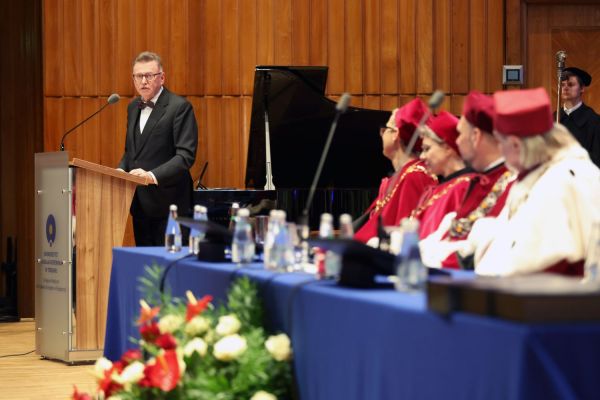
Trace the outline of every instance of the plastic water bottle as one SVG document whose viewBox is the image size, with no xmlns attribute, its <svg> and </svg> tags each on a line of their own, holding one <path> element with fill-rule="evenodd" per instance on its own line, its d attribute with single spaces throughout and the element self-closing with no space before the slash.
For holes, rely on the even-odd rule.
<svg viewBox="0 0 600 400">
<path fill-rule="evenodd" d="M 252 262 L 255 254 L 255 247 L 254 238 L 252 232 L 252 228 L 249 222 L 249 210 L 245 208 L 241 208 L 238 212 L 233 237 L 231 255 L 232 253 L 232 262 L 237 263 L 248 263 Z"/>
<path fill-rule="evenodd" d="M 178 209 L 177 205 L 171 204 L 169 210 L 169 215 L 166 228 L 165 235 L 165 246 L 166 250 L 172 253 L 179 252 L 182 247 L 182 236 L 180 226 L 176 220 L 178 215 L 177 214 Z"/>
<path fill-rule="evenodd" d="M 352 218 L 350 214 L 343 214 L 339 216 L 340 238 L 345 239 L 352 239 L 354 235 L 354 232 L 352 222 Z"/>
<path fill-rule="evenodd" d="M 294 263 L 294 256 L 293 249 L 286 223 L 286 212 L 278 209 L 274 214 L 273 223 L 270 227 L 270 232 L 265 243 L 265 267 L 268 269 L 281 272 L 287 271 Z"/>
<path fill-rule="evenodd" d="M 194 228 L 190 229 L 189 242 L 189 253 L 193 254 L 198 255 L 200 251 L 200 243 L 204 238 L 205 232 Z M 207 212 L 207 208 L 200 205 L 195 205 L 194 210 L 193 219 L 197 221 L 208 221 Z"/>
<path fill-rule="evenodd" d="M 396 289 L 400 291 L 421 291 L 425 289 L 425 285 L 427 278 L 427 273 L 426 268 L 422 262 L 418 245 L 419 239 L 418 234 L 419 224 L 418 220 L 405 218 L 401 223 L 403 233 L 402 248 L 399 256 L 396 258 L 397 262 L 396 266 L 397 276 Z"/>
<path fill-rule="evenodd" d="M 337 253 L 328 250 L 325 254 L 325 272 L 325 277 L 331 277 L 335 278 L 339 277 L 341 269 L 341 257 Z M 334 239 L 333 219 L 332 215 L 328 213 L 323 213 L 321 217 L 319 229 L 319 234 L 320 238 L 325 239 Z"/>
<path fill-rule="evenodd" d="M 584 282 L 598 284 L 600 283 L 600 222 L 597 221 L 592 224 L 592 230 L 590 236 L 584 267 Z"/>
<path fill-rule="evenodd" d="M 239 203 L 235 202 L 234 203 L 233 202 L 229 211 L 229 217 L 230 217 L 228 229 L 232 232 L 235 230 L 236 218 L 238 214 L 239 208 L 240 208 Z"/>
</svg>

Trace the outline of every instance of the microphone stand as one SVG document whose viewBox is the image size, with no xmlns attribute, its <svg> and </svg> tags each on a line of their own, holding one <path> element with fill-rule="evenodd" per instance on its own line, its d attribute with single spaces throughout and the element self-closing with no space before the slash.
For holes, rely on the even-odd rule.
<svg viewBox="0 0 600 400">
<path fill-rule="evenodd" d="M 336 108 L 336 112 L 328 134 L 324 148 L 316 171 L 310 188 L 308 197 L 301 219 L 302 223 L 306 223 L 308 226 L 308 213 L 312 203 L 317 184 L 320 178 L 325 161 L 327 157 L 330 146 L 340 117 L 346 110 L 351 97 L 348 93 L 344 93 L 340 99 Z"/>
<path fill-rule="evenodd" d="M 263 105 L 264 109 L 265 131 L 265 137 L 266 171 L 266 182 L 264 188 L 266 190 L 276 190 L 273 181 L 271 158 L 270 137 L 269 119 L 268 110 L 268 92 L 271 76 L 266 70 L 264 73 L 264 90 Z"/>
</svg>

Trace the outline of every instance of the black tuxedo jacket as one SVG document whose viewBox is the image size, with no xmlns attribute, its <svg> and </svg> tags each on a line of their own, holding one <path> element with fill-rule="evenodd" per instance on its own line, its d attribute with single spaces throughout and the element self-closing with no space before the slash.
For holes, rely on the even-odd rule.
<svg viewBox="0 0 600 400">
<path fill-rule="evenodd" d="M 131 209 L 132 217 L 158 218 L 167 218 L 170 204 L 177 204 L 180 216 L 191 213 L 193 183 L 189 170 L 195 160 L 198 137 L 197 125 L 192 106 L 186 99 L 170 92 L 164 86 L 141 135 L 139 129 L 140 97 L 135 98 L 128 106 L 127 130 L 124 154 L 118 166 L 127 172 L 139 168 L 152 172 L 158 181 L 158 186 L 152 184 L 145 187 L 140 186 L 136 190 Z"/>
</svg>

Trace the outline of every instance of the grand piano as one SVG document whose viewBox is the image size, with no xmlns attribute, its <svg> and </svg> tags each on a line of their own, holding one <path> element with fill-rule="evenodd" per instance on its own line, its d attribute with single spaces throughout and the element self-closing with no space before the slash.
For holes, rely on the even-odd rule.
<svg viewBox="0 0 600 400">
<path fill-rule="evenodd" d="M 289 221 L 296 221 L 301 214 L 332 122 L 335 115 L 336 102 L 324 97 L 328 67 L 306 66 L 256 66 L 245 183 L 248 190 L 194 190 L 194 203 L 208 206 L 210 219 L 225 224 L 228 220 L 228 211 L 234 201 L 245 207 L 249 207 L 253 214 L 267 214 L 272 207 L 286 210 Z M 324 212 L 333 213 L 335 220 L 341 214 L 347 212 L 355 218 L 361 215 L 377 195 L 380 180 L 392 171 L 392 164 L 383 156 L 379 128 L 387 122 L 391 112 L 350 107 L 347 112 L 341 115 L 314 197 L 309 213 L 309 224 L 312 230 L 318 227 L 320 215 Z M 269 123 L 272 175 L 276 190 L 263 190 L 266 179 L 265 113 Z"/>
</svg>

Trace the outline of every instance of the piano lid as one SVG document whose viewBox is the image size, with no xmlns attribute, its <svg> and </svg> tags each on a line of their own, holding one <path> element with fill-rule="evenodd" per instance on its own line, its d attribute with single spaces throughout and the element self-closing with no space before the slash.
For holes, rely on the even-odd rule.
<svg viewBox="0 0 600 400">
<path fill-rule="evenodd" d="M 266 105 L 269 117 L 273 179 L 276 188 L 307 188 L 311 185 L 335 112 L 336 102 L 324 97 L 327 75 L 327 67 L 302 66 L 257 66 L 255 74 L 246 174 L 246 187 L 263 189 L 266 180 L 265 163 L 265 127 L 264 110 Z M 350 107 L 340 118 L 318 186 L 324 188 L 375 188 L 379 186 L 380 180 L 392 170 L 391 162 L 383 156 L 379 128 L 387 122 L 391 112 Z"/>
</svg>

